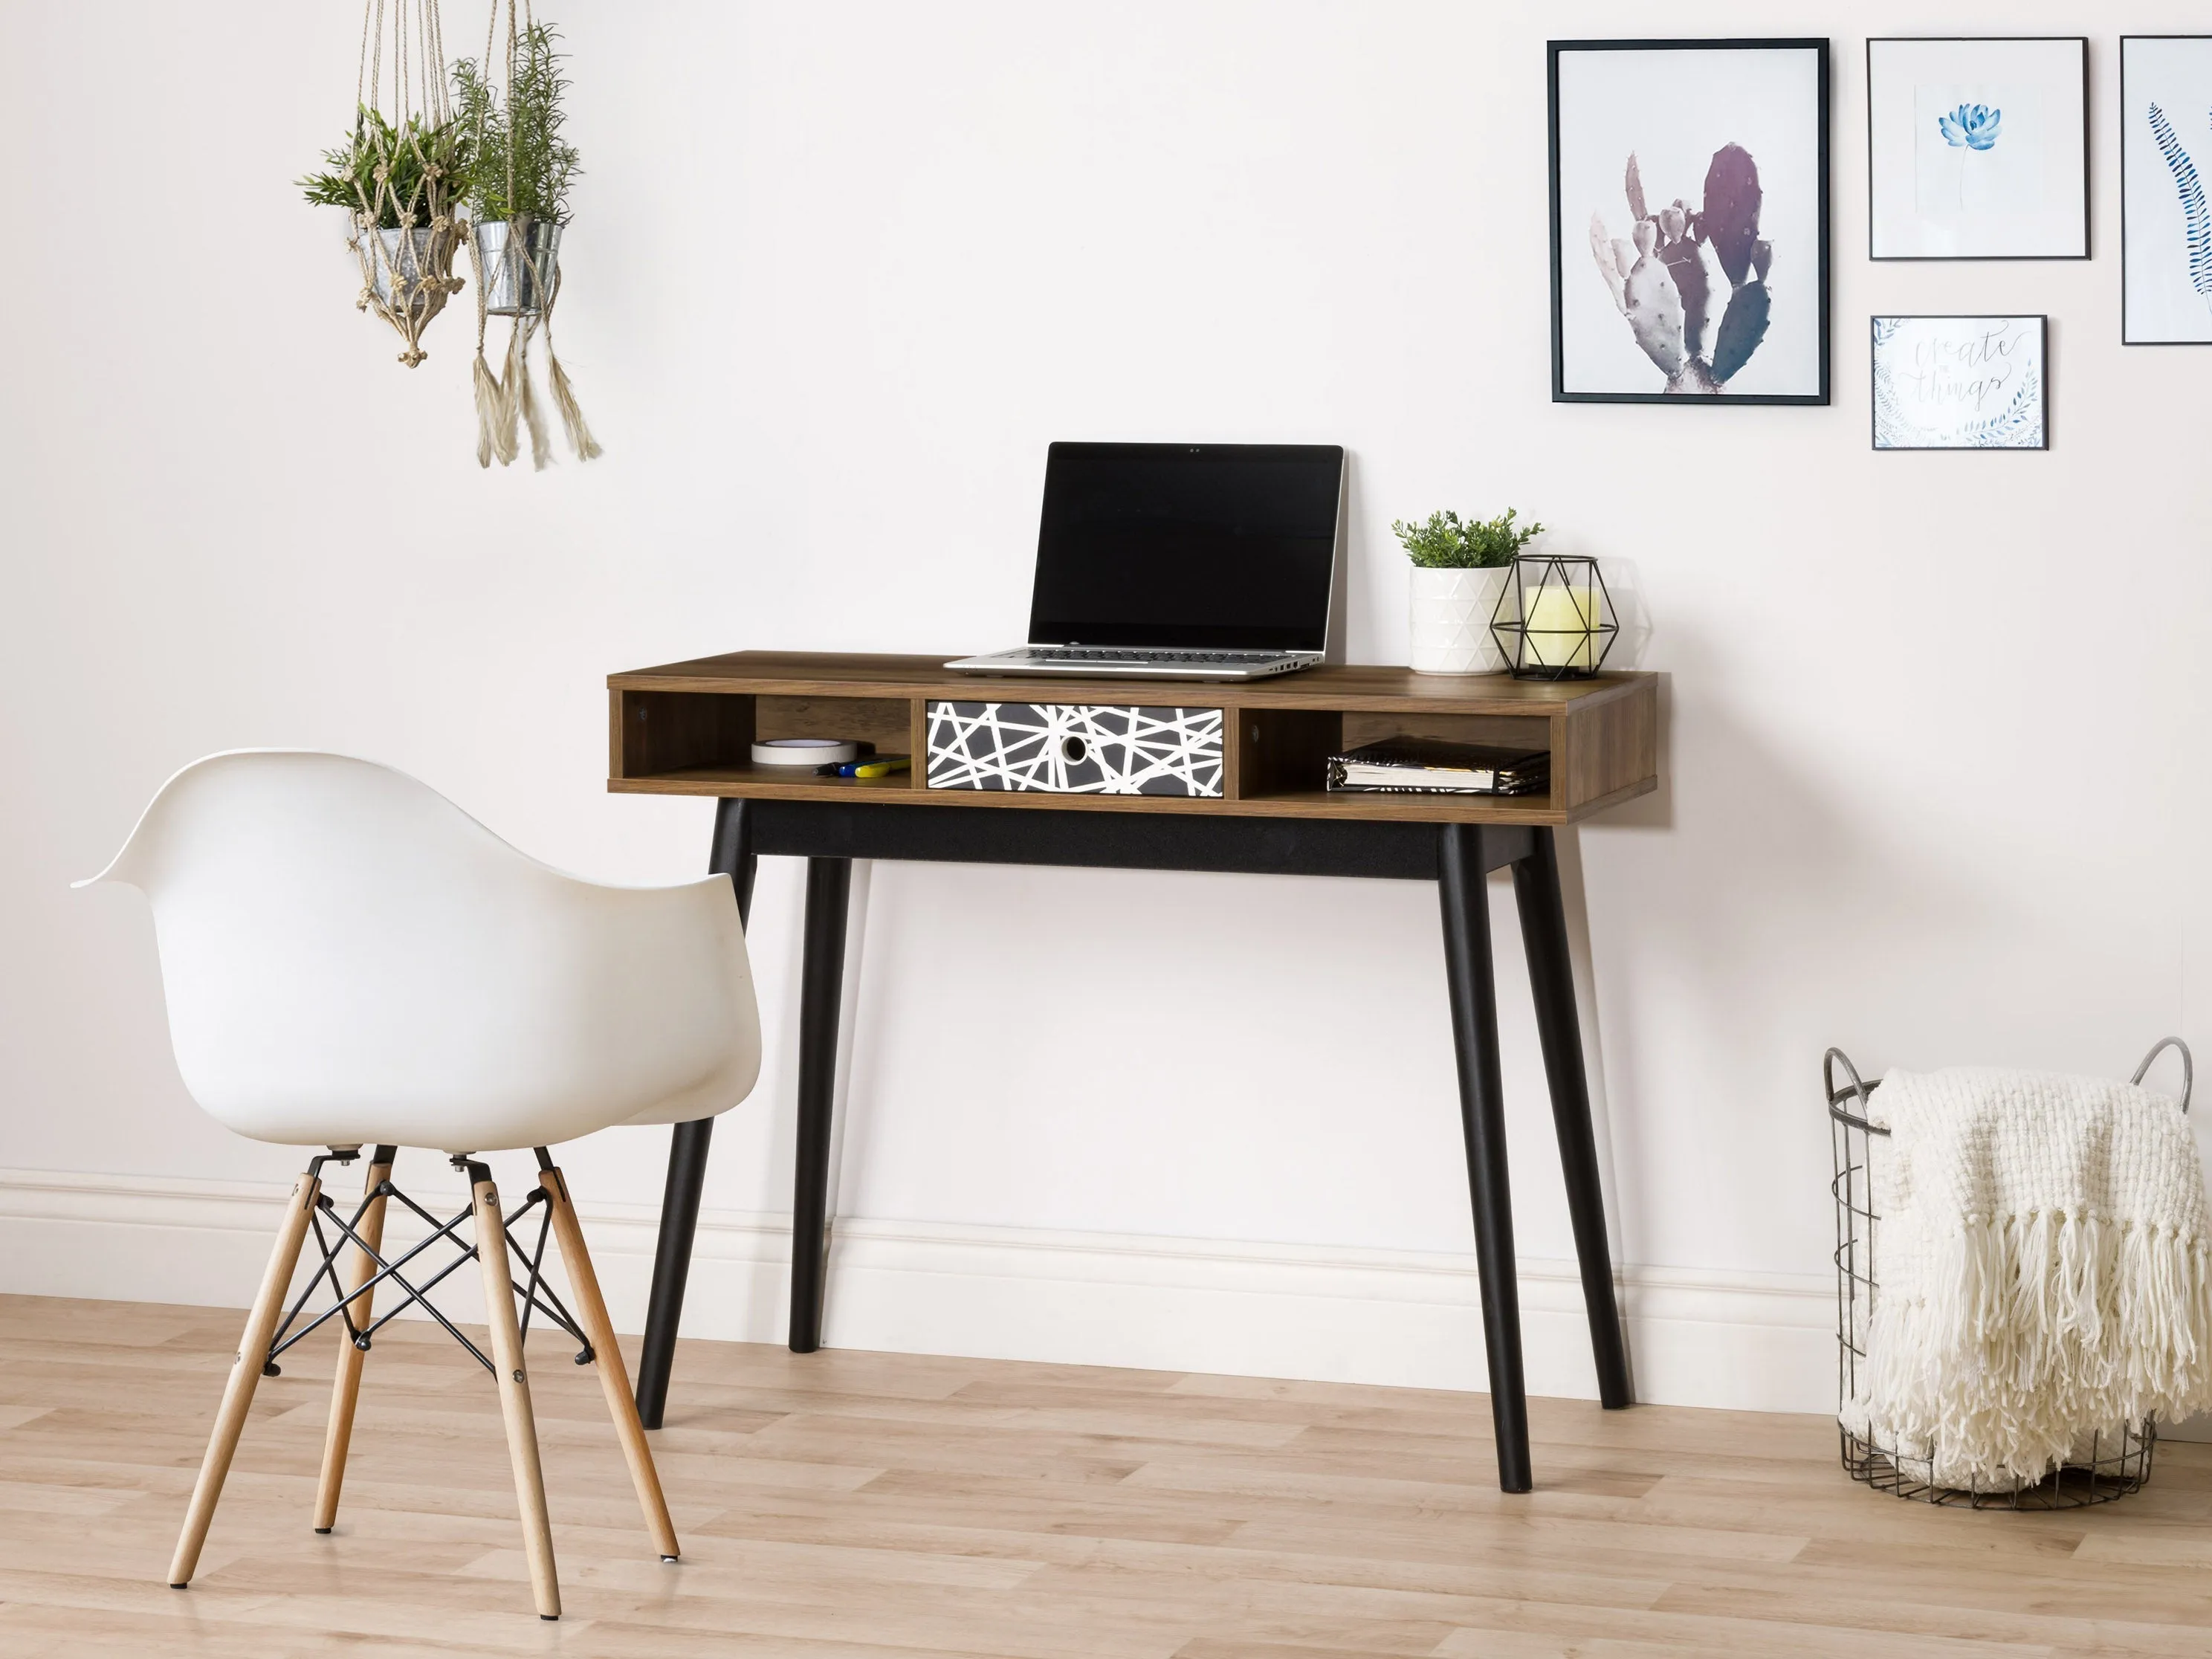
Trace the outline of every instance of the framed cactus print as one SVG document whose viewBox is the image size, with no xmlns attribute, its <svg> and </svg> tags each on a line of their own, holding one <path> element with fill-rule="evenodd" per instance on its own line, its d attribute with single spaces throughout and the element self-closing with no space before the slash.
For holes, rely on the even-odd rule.
<svg viewBox="0 0 2212 1659">
<path fill-rule="evenodd" d="M 1876 259 L 2087 258 L 2090 252 L 2087 111 L 2087 42 L 2081 37 L 1872 39 L 1867 42 L 1870 258 Z"/>
<path fill-rule="evenodd" d="M 1875 316 L 1871 318 L 1873 447 L 1879 451 L 1944 449 L 2048 449 L 2047 319 L 2040 315 L 1990 316 Z"/>
<path fill-rule="evenodd" d="M 1830 398 L 1828 41 L 1823 39 L 1563 40 L 1548 43 L 1553 390 L 1554 402 L 1826 404 Z"/>
<path fill-rule="evenodd" d="M 2212 183 L 2212 35 L 2122 37 L 2120 72 L 2123 241 L 2123 343 L 2129 345 L 2212 343 L 2212 205 L 2206 191 Z"/>
</svg>

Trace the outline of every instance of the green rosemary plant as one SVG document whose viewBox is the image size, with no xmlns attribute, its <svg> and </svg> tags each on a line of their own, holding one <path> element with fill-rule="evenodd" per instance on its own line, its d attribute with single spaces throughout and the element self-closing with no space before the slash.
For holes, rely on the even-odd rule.
<svg viewBox="0 0 2212 1659">
<path fill-rule="evenodd" d="M 471 151 L 461 193 L 479 222 L 532 218 L 565 225 L 570 216 L 568 198 L 572 181 L 581 175 L 577 149 L 563 139 L 565 76 L 561 73 L 556 31 L 550 25 L 532 22 L 518 39 L 504 102 L 495 96 L 479 63 L 461 59 L 453 70 L 458 123 L 471 139 Z"/>
</svg>

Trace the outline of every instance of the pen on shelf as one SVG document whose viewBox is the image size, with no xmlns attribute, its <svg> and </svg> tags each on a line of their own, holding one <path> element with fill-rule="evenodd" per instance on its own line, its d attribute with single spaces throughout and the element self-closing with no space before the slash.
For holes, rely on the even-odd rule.
<svg viewBox="0 0 2212 1659">
<path fill-rule="evenodd" d="M 883 756 L 841 766 L 838 770 L 840 775 L 859 778 L 872 778 L 907 770 L 910 768 L 909 757 L 903 756 Z"/>
</svg>

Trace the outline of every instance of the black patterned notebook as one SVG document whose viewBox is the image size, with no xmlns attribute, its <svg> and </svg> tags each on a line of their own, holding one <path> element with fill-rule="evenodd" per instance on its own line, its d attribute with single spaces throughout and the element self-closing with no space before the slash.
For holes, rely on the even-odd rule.
<svg viewBox="0 0 2212 1659">
<path fill-rule="evenodd" d="M 1334 791 L 1472 793 L 1515 795 L 1542 791 L 1548 784 L 1549 754 L 1547 750 L 1528 750 L 1424 738 L 1401 738 L 1368 744 L 1328 758 L 1327 788 Z"/>
</svg>

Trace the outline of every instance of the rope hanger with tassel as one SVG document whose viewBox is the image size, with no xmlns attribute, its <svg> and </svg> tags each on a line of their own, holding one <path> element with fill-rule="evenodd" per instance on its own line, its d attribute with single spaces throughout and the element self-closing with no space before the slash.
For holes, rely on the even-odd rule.
<svg viewBox="0 0 2212 1659">
<path fill-rule="evenodd" d="M 533 468 L 542 469 L 551 457 L 546 423 L 528 370 L 532 342 L 542 332 L 550 396 L 570 449 L 580 460 L 597 459 L 603 452 L 592 435 L 553 344 L 552 318 L 561 286 L 557 247 L 565 220 L 556 196 L 574 167 L 574 155 L 542 119 L 549 109 L 519 110 L 518 85 L 538 101 L 558 97 L 549 29 L 540 29 L 526 1 L 506 0 L 504 112 L 495 110 L 488 91 L 473 102 L 475 131 L 471 136 L 480 164 L 489 137 L 504 151 L 503 218 L 488 215 L 481 179 L 471 204 L 471 233 L 468 242 L 476 282 L 478 344 L 472 372 L 480 466 L 517 459 L 521 430 L 527 428 Z M 518 180 L 518 129 L 527 125 L 540 153 L 529 161 L 558 169 L 557 177 Z M 501 372 L 494 374 L 485 356 L 489 319 L 509 317 L 511 331 Z M 493 0 L 483 62 L 486 81 L 496 42 L 502 0 Z M 541 212 L 517 213 L 519 182 Z"/>
</svg>

